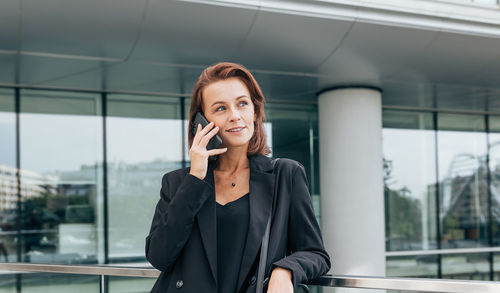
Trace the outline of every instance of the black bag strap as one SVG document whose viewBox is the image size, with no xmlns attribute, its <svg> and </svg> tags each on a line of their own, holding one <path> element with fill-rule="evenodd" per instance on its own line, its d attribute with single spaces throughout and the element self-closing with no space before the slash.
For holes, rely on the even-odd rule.
<svg viewBox="0 0 500 293">
<path fill-rule="evenodd" d="M 269 241 L 272 210 L 274 203 L 274 193 L 273 195 L 273 202 L 270 213 L 268 219 L 265 232 L 262 240 L 259 264 L 257 275 L 256 292 L 259 293 L 263 293 L 264 286 L 264 282 L 265 268 L 267 260 L 267 253 Z M 275 166 L 279 158 L 277 158 L 272 160 L 273 172 L 274 173 Z"/>
</svg>

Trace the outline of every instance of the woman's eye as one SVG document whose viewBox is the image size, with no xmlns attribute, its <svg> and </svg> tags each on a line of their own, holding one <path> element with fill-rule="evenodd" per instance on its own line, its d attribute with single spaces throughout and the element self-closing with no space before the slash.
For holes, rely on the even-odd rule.
<svg viewBox="0 0 500 293">
<path fill-rule="evenodd" d="M 225 109 L 225 107 L 223 106 L 219 106 L 221 107 L 217 107 L 216 110 L 217 111 L 221 111 Z"/>
<path fill-rule="evenodd" d="M 249 104 L 245 101 L 243 101 L 239 103 L 241 104 L 239 105 L 244 105 L 242 106 L 247 105 Z"/>
</svg>

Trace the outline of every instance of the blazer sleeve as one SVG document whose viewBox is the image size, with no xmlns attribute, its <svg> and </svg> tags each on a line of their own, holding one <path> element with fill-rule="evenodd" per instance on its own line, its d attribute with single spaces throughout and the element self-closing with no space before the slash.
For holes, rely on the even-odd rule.
<svg viewBox="0 0 500 293">
<path fill-rule="evenodd" d="M 310 194 L 308 188 L 307 180 L 305 171 L 302 165 L 298 164 L 293 172 L 292 179 L 291 200 L 290 205 L 288 235 L 288 245 L 289 255 L 282 259 L 272 264 L 272 270 L 276 267 L 281 267 L 292 271 L 292 280 L 294 287 L 298 284 L 318 277 L 327 273 L 331 267 L 330 258 L 324 247 L 320 229 L 315 216 Z"/>
<path fill-rule="evenodd" d="M 161 271 L 170 271 L 175 261 L 189 238 L 192 230 L 196 215 L 210 195 L 210 185 L 206 182 L 192 175 L 188 174 L 184 176 L 170 176 L 173 172 L 163 176 L 159 202 L 157 203 L 149 235 L 146 238 L 146 258 L 154 267 Z M 175 186 L 179 186 L 176 190 L 172 190 Z"/>
</svg>

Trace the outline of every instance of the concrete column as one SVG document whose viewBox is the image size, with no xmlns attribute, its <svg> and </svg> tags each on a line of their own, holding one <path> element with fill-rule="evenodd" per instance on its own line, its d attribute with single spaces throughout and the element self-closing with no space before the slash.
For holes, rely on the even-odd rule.
<svg viewBox="0 0 500 293">
<path fill-rule="evenodd" d="M 385 243 L 383 177 L 382 144 L 382 112 L 380 91 L 372 88 L 339 88 L 322 92 L 319 96 L 319 133 L 321 212 L 322 231 L 327 251 L 332 255 L 332 273 L 336 274 L 374 276 L 385 276 Z M 345 292 L 356 292 L 352 289 Z"/>
</svg>

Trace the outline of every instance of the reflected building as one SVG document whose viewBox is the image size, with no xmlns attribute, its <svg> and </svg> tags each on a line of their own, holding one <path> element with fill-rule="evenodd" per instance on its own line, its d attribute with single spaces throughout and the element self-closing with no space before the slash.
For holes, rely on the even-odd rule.
<svg viewBox="0 0 500 293">
<path fill-rule="evenodd" d="M 446 178 L 441 182 L 442 194 L 442 210 L 440 216 L 443 232 L 442 238 L 444 247 L 454 247 L 458 248 L 480 246 L 488 246 L 488 232 L 490 208 L 498 207 L 498 199 L 493 193 L 491 204 L 489 204 L 488 181 L 488 168 L 486 156 L 478 157 L 467 154 L 459 154 L 452 159 Z M 494 220 L 499 221 L 500 215 L 493 215 Z"/>
</svg>

